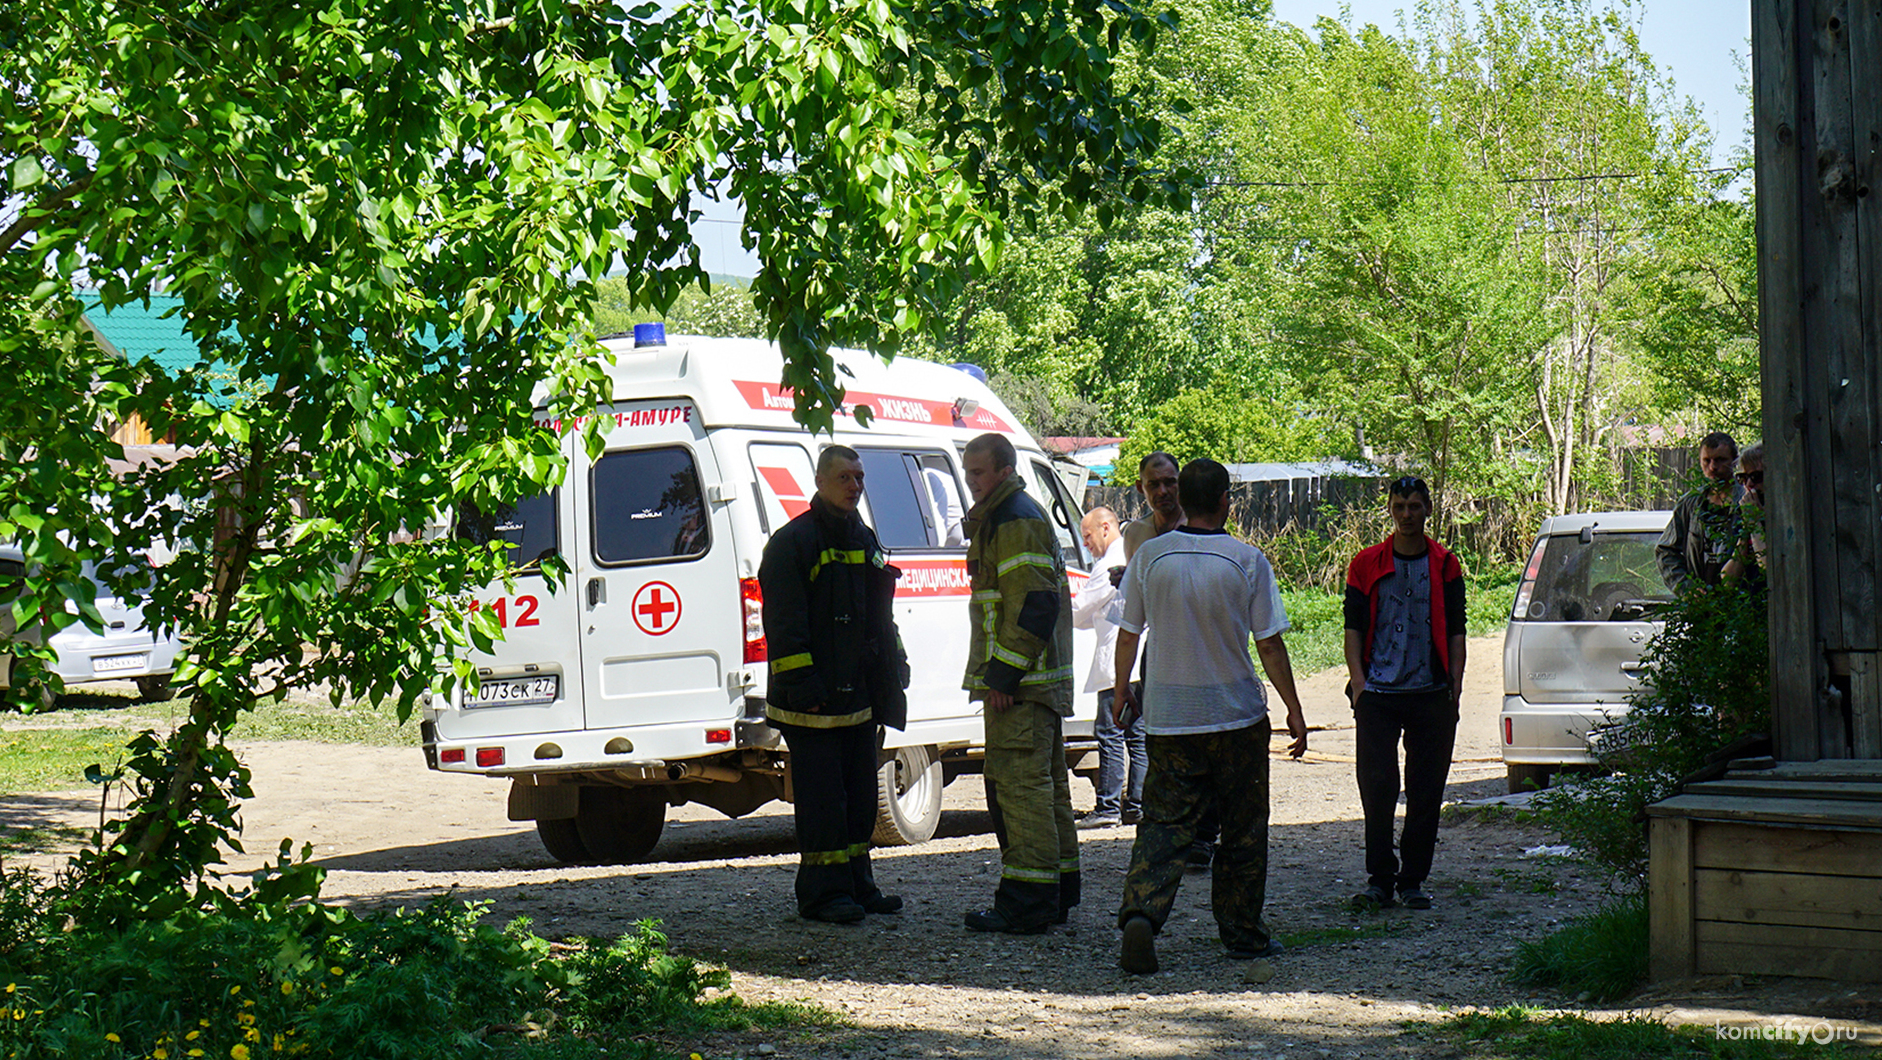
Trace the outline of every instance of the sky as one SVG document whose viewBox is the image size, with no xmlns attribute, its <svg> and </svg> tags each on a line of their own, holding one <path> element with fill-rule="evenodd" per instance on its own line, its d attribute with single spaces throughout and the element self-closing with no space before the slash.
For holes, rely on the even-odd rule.
<svg viewBox="0 0 1882 1060">
<path fill-rule="evenodd" d="M 1647 53 L 1674 82 L 1677 94 L 1693 98 L 1714 134 L 1714 165 L 1724 165 L 1731 151 L 1744 140 L 1749 105 L 1740 91 L 1740 60 L 1749 70 L 1750 0 L 1641 0 L 1640 37 Z M 1272 0 L 1277 19 L 1309 28 L 1322 16 L 1358 25 L 1373 24 L 1397 35 L 1400 11 L 1414 8 L 1413 0 Z M 705 203 L 702 210 L 704 222 L 694 227 L 704 268 L 710 272 L 749 277 L 756 271 L 756 259 L 739 247 L 738 208 L 731 203 Z"/>
</svg>

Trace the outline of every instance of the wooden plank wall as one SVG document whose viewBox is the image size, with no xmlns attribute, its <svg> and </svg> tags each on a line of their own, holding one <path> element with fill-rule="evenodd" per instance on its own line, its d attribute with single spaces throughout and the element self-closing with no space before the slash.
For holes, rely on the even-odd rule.
<svg viewBox="0 0 1882 1060">
<path fill-rule="evenodd" d="M 1882 554 L 1882 373 L 1882 304 L 1882 163 L 1882 0 L 1753 0 L 1753 84 L 1760 282 L 1760 319 L 1769 511 L 1772 693 L 1777 754 L 1780 759 L 1882 758 L 1882 666 L 1878 666 L 1877 560 Z"/>
<path fill-rule="evenodd" d="M 1690 826 L 1690 971 L 1699 974 L 1774 974 L 1814 976 L 1857 981 L 1882 981 L 1882 832 L 1795 828 L 1718 821 L 1655 819 L 1653 830 L 1676 823 Z M 1656 918 L 1655 969 L 1671 971 L 1677 951 L 1662 956 Z M 1677 841 L 1669 828 L 1666 840 Z"/>
</svg>

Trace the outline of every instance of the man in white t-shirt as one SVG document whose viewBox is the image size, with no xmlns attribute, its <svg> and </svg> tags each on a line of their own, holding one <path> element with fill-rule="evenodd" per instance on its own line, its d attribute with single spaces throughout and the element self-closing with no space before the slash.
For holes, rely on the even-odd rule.
<svg viewBox="0 0 1882 1060">
<path fill-rule="evenodd" d="M 1179 494 L 1188 523 L 1139 547 L 1130 561 L 1123 587 L 1125 605 L 1115 651 L 1115 703 L 1120 721 L 1139 710 L 1129 682 L 1141 634 L 1149 625 L 1157 629 L 1157 646 L 1145 675 L 1142 707 L 1149 757 L 1143 807 L 1119 915 L 1123 936 L 1120 966 L 1134 975 L 1156 972 L 1155 935 L 1170 914 L 1198 822 L 1213 800 L 1221 824 L 1213 870 L 1212 907 L 1230 958 L 1247 959 L 1281 952 L 1262 919 L 1267 855 L 1270 722 L 1266 695 L 1249 654 L 1251 637 L 1267 677 L 1286 706 L 1291 755 L 1298 759 L 1307 749 L 1307 730 L 1282 634 L 1289 626 L 1269 562 L 1260 550 L 1227 534 L 1229 472 L 1220 463 L 1204 459 L 1188 463 L 1179 475 Z"/>
<path fill-rule="evenodd" d="M 1095 559 L 1091 575 L 1073 595 L 1073 627 L 1096 632 L 1095 648 L 1084 691 L 1096 693 L 1097 709 L 1095 736 L 1099 746 L 1094 808 L 1076 822 L 1079 829 L 1096 829 L 1137 823 L 1141 816 L 1140 804 L 1147 759 L 1140 719 L 1123 726 L 1116 722 L 1113 700 L 1114 653 L 1117 628 L 1112 611 L 1121 607 L 1121 597 L 1108 572 L 1126 567 L 1125 547 L 1115 511 L 1100 506 L 1087 513 L 1081 523 L 1082 538 Z"/>
</svg>

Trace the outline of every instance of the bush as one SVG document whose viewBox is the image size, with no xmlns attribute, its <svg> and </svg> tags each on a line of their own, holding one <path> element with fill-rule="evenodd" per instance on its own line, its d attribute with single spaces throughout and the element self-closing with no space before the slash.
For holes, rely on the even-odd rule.
<svg viewBox="0 0 1882 1060">
<path fill-rule="evenodd" d="M 0 877 L 0 997 L 11 1018 L 0 1018 L 0 1052 L 11 1059 L 115 1060 L 119 1058 L 259 1060 L 261 1056 L 415 1058 L 611 1051 L 613 1055 L 646 1055 L 652 1048 L 640 1040 L 651 1032 L 778 1018 L 779 1013 L 744 1008 L 735 997 L 701 1001 L 707 988 L 727 986 L 729 974 L 666 952 L 664 938 L 649 920 L 611 946 L 584 941 L 553 944 L 530 933 L 525 920 L 498 930 L 480 923 L 485 907 L 438 899 L 423 907 L 359 916 L 317 901 L 318 872 L 283 860 L 282 870 L 251 891 L 236 896 L 205 890 L 182 908 L 154 916 L 123 916 L 121 904 L 72 877 L 48 884 L 21 870 Z"/>
<path fill-rule="evenodd" d="M 1676 794 L 1682 781 L 1728 745 L 1745 736 L 1769 732 L 1767 621 L 1764 590 L 1756 584 L 1724 585 L 1686 595 L 1659 610 L 1666 627 L 1643 652 L 1643 690 L 1631 698 L 1628 717 L 1598 748 L 1597 757 L 1611 773 L 1550 789 L 1535 800 L 1540 817 L 1590 865 L 1606 873 L 1612 890 L 1636 891 L 1645 881 L 1648 858 L 1644 811 L 1647 806 Z"/>
</svg>

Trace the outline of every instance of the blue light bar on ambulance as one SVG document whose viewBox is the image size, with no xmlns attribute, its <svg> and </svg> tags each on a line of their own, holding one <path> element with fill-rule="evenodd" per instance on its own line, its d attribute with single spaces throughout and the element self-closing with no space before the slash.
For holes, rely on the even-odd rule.
<svg viewBox="0 0 1882 1060">
<path fill-rule="evenodd" d="M 634 325 L 634 344 L 635 348 L 658 346 L 666 346 L 666 338 L 663 323 L 640 323 Z"/>
</svg>

